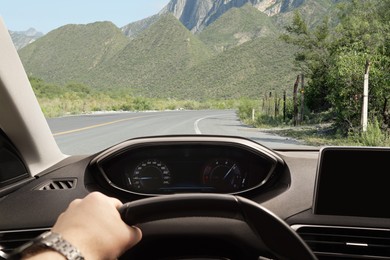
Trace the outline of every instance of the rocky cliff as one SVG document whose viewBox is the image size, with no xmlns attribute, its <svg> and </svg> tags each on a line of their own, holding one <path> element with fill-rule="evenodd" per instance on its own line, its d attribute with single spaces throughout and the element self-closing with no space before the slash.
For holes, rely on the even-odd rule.
<svg viewBox="0 0 390 260">
<path fill-rule="evenodd" d="M 250 4 L 260 11 L 270 16 L 276 15 L 282 12 L 287 12 L 302 5 L 306 0 L 171 0 L 157 15 L 161 15 L 169 13 L 173 14 L 183 25 L 193 33 L 197 33 L 203 31 L 206 27 L 212 23 L 225 13 L 234 7 L 239 8 L 246 4 Z M 130 24 L 122 28 L 122 29 L 127 36 L 131 38 L 137 33 L 142 31 L 152 24 L 157 18 L 153 16 Z"/>
<path fill-rule="evenodd" d="M 31 43 L 42 36 L 43 36 L 43 33 L 37 31 L 33 28 L 31 28 L 25 31 L 9 31 L 11 37 L 15 46 L 18 50 Z"/>
</svg>

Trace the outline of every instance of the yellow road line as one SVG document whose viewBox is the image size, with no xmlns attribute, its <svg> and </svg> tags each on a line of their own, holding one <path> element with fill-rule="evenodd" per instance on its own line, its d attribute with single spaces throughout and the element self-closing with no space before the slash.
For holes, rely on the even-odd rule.
<svg viewBox="0 0 390 260">
<path fill-rule="evenodd" d="M 147 116 L 142 116 L 130 118 L 128 118 L 112 121 L 100 124 L 93 125 L 81 128 L 71 130 L 55 133 L 53 133 L 53 136 L 58 136 L 72 133 L 77 132 L 78 132 L 90 129 L 95 128 L 112 124 L 119 123 L 117 122 L 129 121 L 135 119 L 149 117 L 151 117 L 151 115 Z"/>
</svg>

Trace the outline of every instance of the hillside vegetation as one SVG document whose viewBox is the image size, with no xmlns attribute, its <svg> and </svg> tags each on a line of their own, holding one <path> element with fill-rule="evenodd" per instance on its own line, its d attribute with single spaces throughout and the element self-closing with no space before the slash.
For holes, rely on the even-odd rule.
<svg viewBox="0 0 390 260">
<path fill-rule="evenodd" d="M 292 66 L 294 48 L 278 39 L 278 29 L 272 19 L 248 4 L 241 8 L 232 8 L 201 33 L 194 35 L 170 14 L 163 15 L 149 27 L 131 40 L 123 35 L 119 28 L 108 22 L 102 22 L 85 25 L 67 25 L 57 29 L 24 48 L 19 53 L 29 76 L 40 78 L 49 83 L 63 85 L 70 83 L 79 83 L 87 85 L 96 90 L 124 91 L 130 94 L 154 98 L 191 98 L 197 100 L 212 98 L 221 99 L 228 98 L 249 97 L 275 89 L 280 89 L 280 92 L 293 84 L 294 73 Z"/>
<path fill-rule="evenodd" d="M 94 81 L 92 85 L 98 88 L 103 89 L 110 87 L 128 88 L 135 94 L 158 97 L 166 91 L 161 85 L 171 81 L 173 77 L 180 74 L 184 70 L 194 66 L 211 57 L 211 51 L 198 39 L 191 33 L 175 18 L 171 15 L 165 15 L 157 22 L 133 40 L 113 57 L 91 73 L 92 77 Z"/>
<path fill-rule="evenodd" d="M 273 22 L 272 18 L 261 12 L 260 12 L 250 4 L 247 4 L 240 8 L 233 8 L 227 12 L 221 17 L 201 32 L 198 35 L 200 39 L 214 51 L 221 52 L 244 43 L 260 37 L 270 37 L 278 35 L 280 29 Z"/>
<path fill-rule="evenodd" d="M 21 49 L 19 53 L 28 75 L 41 78 L 51 83 L 64 84 L 71 82 L 78 82 L 86 84 L 91 84 L 93 80 L 90 73 L 92 71 L 105 62 L 125 47 L 130 42 L 115 25 L 110 22 L 97 22 L 92 24 L 82 25 L 66 25 L 50 32 L 33 43 Z"/>
<path fill-rule="evenodd" d="M 304 17 L 307 24 L 309 28 L 314 28 L 323 22 L 324 16 L 332 20 L 334 25 L 338 22 L 338 17 L 337 13 L 341 4 L 348 4 L 351 0 L 302 0 L 300 1 L 296 1 L 302 3 L 298 8 L 294 8 L 292 5 L 279 15 L 273 16 L 277 24 L 283 27 L 291 23 L 292 19 L 293 21 L 294 12 L 297 11 Z"/>
<path fill-rule="evenodd" d="M 160 94 L 166 97 L 178 96 L 182 98 L 187 96 L 198 97 L 198 99 L 210 98 L 217 98 L 224 99 L 246 97 L 259 98 L 266 92 L 275 91 L 281 94 L 284 89 L 293 89 L 289 86 L 293 85 L 295 75 L 292 62 L 293 58 L 293 48 L 275 38 L 270 37 L 268 38 L 259 38 L 228 50 L 197 65 L 184 71 L 167 83 L 163 82 L 160 84 L 168 91 Z"/>
</svg>

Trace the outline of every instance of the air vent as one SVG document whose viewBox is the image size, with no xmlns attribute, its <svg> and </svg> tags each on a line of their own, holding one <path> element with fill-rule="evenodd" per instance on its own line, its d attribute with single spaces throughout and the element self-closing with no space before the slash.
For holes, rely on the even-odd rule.
<svg viewBox="0 0 390 260">
<path fill-rule="evenodd" d="M 28 230 L 8 231 L 0 232 L 0 256 L 4 256 L 3 252 L 4 253 L 8 254 L 9 253 L 16 248 L 29 241 L 38 236 L 44 232 L 48 230 L 49 229 L 31 229 L 33 230 Z"/>
<path fill-rule="evenodd" d="M 390 259 L 390 230 L 384 229 L 374 229 L 362 228 L 315 226 L 301 226 L 297 228 L 297 232 L 313 251 L 320 260 L 327 259 L 379 259 Z"/>
<path fill-rule="evenodd" d="M 37 190 L 62 190 L 71 189 L 75 188 L 76 184 L 76 179 L 64 179 L 60 180 L 51 180 L 43 185 L 38 187 Z"/>
</svg>

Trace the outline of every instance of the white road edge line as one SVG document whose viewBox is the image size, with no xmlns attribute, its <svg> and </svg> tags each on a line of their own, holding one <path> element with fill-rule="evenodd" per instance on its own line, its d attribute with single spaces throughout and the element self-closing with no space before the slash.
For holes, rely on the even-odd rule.
<svg viewBox="0 0 390 260">
<path fill-rule="evenodd" d="M 203 117 L 205 118 L 201 118 L 195 121 L 194 123 L 194 127 L 195 133 L 199 135 L 202 134 L 198 126 L 198 123 L 202 120 L 208 117 Z"/>
<path fill-rule="evenodd" d="M 201 121 L 208 118 L 213 117 L 224 116 L 229 115 L 231 114 L 220 114 L 216 115 L 212 115 L 204 117 L 199 119 L 194 122 L 194 129 L 196 134 L 200 135 L 203 133 L 200 130 L 198 125 L 200 121 Z"/>
</svg>

